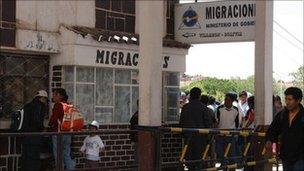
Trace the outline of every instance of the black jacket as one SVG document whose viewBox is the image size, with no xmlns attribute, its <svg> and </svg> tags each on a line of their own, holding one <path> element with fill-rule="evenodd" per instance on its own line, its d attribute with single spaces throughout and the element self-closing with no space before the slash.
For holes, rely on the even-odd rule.
<svg viewBox="0 0 304 171">
<path fill-rule="evenodd" d="M 187 128 L 210 128 L 212 120 L 209 115 L 207 106 L 201 103 L 200 100 L 190 100 L 190 102 L 184 105 L 181 112 L 180 121 L 180 127 Z"/>
<path fill-rule="evenodd" d="M 277 142 L 280 135 L 281 148 L 280 151 L 280 156 L 282 160 L 289 162 L 294 162 L 300 159 L 304 159 L 304 109 L 302 105 L 300 105 L 300 110 L 299 112 L 294 119 L 290 127 L 289 126 L 289 112 L 286 108 L 277 114 L 267 131 L 266 136 L 266 140 L 269 141 L 273 142 Z"/>
<path fill-rule="evenodd" d="M 34 100 L 24 106 L 24 119 L 22 129 L 25 132 L 40 132 L 44 130 L 44 125 L 43 125 L 45 114 L 46 116 L 46 106 L 42 102 L 37 99 L 34 99 Z"/>
<path fill-rule="evenodd" d="M 136 126 L 138 126 L 138 111 L 136 111 L 132 116 L 129 122 L 130 122 L 130 128 L 131 130 L 135 130 Z M 137 132 L 132 132 L 130 135 L 130 140 L 133 142 L 137 142 L 138 140 L 138 136 Z"/>
</svg>

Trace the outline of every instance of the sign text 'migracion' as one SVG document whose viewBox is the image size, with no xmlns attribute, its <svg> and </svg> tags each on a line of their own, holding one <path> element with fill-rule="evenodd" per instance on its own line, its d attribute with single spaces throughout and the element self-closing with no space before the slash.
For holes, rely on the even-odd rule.
<svg viewBox="0 0 304 171">
<path fill-rule="evenodd" d="M 208 19 L 215 19 L 234 18 L 238 18 L 255 17 L 256 15 L 256 4 L 252 3 L 250 4 L 246 4 L 232 5 L 224 6 L 226 5 L 218 6 L 210 6 L 206 7 L 206 13 L 205 18 Z"/>
<path fill-rule="evenodd" d="M 97 50 L 96 59 L 96 63 L 107 64 L 117 65 L 124 66 L 131 66 L 136 67 L 138 64 L 139 54 L 136 52 L 127 52 L 117 51 L 101 50 Z M 170 59 L 170 57 L 169 56 L 166 56 L 162 59 L 164 60 L 163 67 L 163 68 L 167 68 L 168 67 L 168 63 Z"/>
</svg>

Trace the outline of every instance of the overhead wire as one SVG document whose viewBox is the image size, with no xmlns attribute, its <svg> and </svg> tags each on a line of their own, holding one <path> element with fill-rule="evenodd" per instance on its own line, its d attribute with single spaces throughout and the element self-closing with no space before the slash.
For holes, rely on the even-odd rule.
<svg viewBox="0 0 304 171">
<path fill-rule="evenodd" d="M 276 24 L 287 33 L 289 34 L 287 35 L 289 35 L 299 42 L 299 43 L 303 44 L 304 43 L 300 40 L 289 31 L 283 26 L 278 22 L 275 20 L 272 21 Z"/>
<path fill-rule="evenodd" d="M 288 42 L 296 48 L 301 51 L 303 51 L 303 49 L 298 46 L 294 43 L 288 39 L 280 33 L 274 29 L 273 29 L 275 33 L 276 33 L 282 38 Z"/>
</svg>

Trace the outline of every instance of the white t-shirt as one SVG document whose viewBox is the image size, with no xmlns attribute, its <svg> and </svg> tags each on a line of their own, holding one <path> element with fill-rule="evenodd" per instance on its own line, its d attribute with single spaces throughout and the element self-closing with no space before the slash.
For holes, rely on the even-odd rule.
<svg viewBox="0 0 304 171">
<path fill-rule="evenodd" d="M 222 105 L 218 107 L 217 112 L 217 118 L 219 121 L 219 128 L 222 129 L 235 129 L 236 127 L 236 118 L 238 121 L 238 109 L 235 107 L 227 108 L 223 105 Z"/>
<path fill-rule="evenodd" d="M 84 140 L 83 146 L 81 147 L 80 151 L 85 152 L 86 154 L 86 158 L 89 160 L 97 161 L 100 160 L 99 154 L 100 152 L 104 147 L 104 145 L 101 139 L 98 135 L 96 135 L 92 137 L 91 136 L 87 136 Z"/>
<path fill-rule="evenodd" d="M 237 108 L 238 106 L 239 116 L 239 121 L 240 125 L 244 124 L 242 119 L 246 116 L 247 112 L 249 109 L 248 103 L 246 101 L 243 105 L 241 102 L 239 102 Z"/>
<path fill-rule="evenodd" d="M 246 101 L 243 105 L 240 101 L 238 104 L 239 113 L 243 115 L 240 116 L 245 117 L 247 113 L 247 112 L 249 109 L 248 103 Z"/>
</svg>

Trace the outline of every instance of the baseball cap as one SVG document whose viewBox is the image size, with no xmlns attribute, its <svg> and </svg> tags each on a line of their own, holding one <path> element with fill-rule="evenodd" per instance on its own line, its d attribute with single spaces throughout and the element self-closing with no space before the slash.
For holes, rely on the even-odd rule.
<svg viewBox="0 0 304 171">
<path fill-rule="evenodd" d="M 97 121 L 93 120 L 89 125 L 94 126 L 98 128 L 99 128 L 99 123 Z"/>
<path fill-rule="evenodd" d="M 44 97 L 48 98 L 48 95 L 46 91 L 44 90 L 41 90 L 37 91 L 37 92 L 35 96 L 36 97 Z"/>
</svg>

